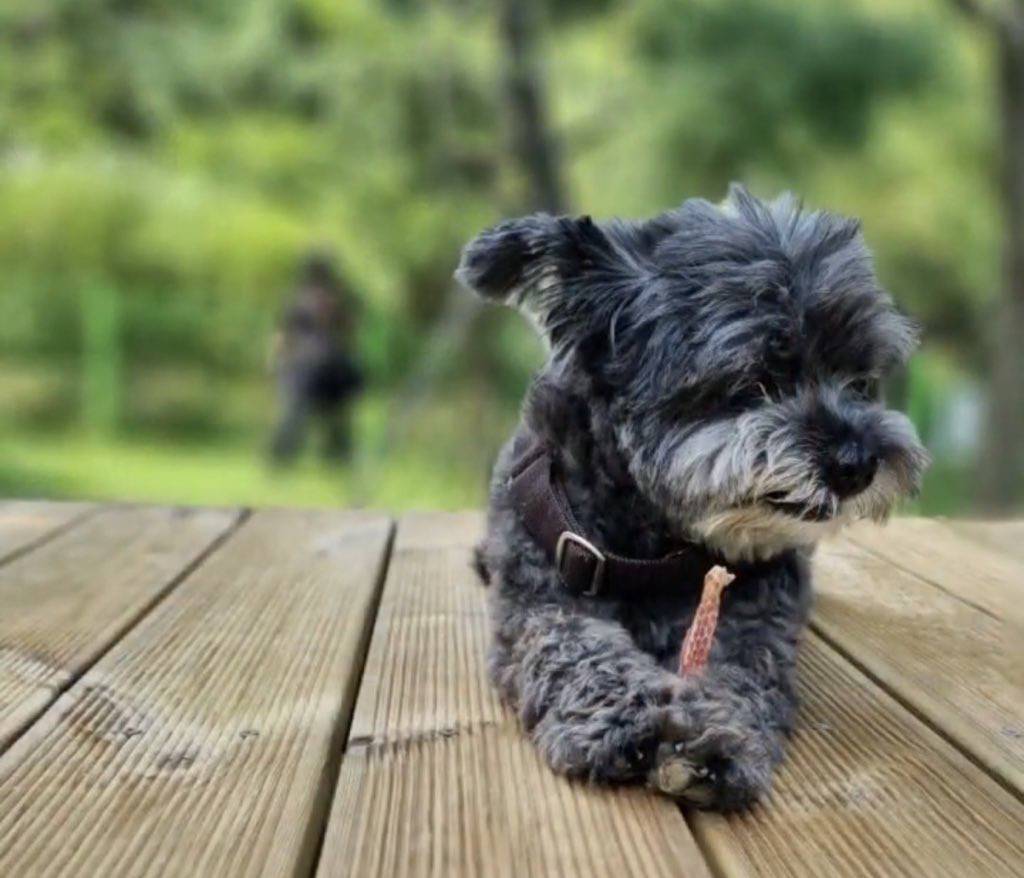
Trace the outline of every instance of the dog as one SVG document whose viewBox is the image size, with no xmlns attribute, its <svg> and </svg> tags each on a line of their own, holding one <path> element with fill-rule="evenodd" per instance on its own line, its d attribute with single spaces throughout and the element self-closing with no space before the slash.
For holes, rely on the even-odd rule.
<svg viewBox="0 0 1024 878">
<path fill-rule="evenodd" d="M 735 184 L 721 206 L 697 198 L 644 223 L 532 214 L 485 230 L 465 247 L 456 277 L 485 299 L 519 307 L 547 342 L 548 358 L 531 383 L 516 433 L 499 454 L 494 470 L 486 534 L 477 551 L 477 568 L 487 584 L 492 637 L 487 667 L 495 685 L 552 769 L 565 775 L 607 783 L 643 783 L 688 803 L 722 810 L 746 807 L 766 794 L 796 713 L 795 664 L 811 601 L 810 556 L 818 540 L 856 519 L 884 520 L 899 498 L 916 493 L 929 459 L 908 419 L 878 402 L 878 380 L 906 361 L 918 342 L 918 329 L 879 285 L 857 220 L 805 208 L 790 194 L 765 203 Z M 675 674 L 680 645 L 699 600 L 701 577 L 717 562 L 737 575 L 725 594 L 710 660 L 701 673 Z"/>
</svg>

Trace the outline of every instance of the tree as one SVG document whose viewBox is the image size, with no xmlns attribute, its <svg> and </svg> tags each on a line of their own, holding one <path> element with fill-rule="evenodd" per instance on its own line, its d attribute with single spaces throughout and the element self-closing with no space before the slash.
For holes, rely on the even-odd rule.
<svg viewBox="0 0 1024 878">
<path fill-rule="evenodd" d="M 558 152 L 547 119 L 546 98 L 538 59 L 536 9 L 532 0 L 502 0 L 499 14 L 501 37 L 505 50 L 505 88 L 512 152 L 528 184 L 528 208 L 557 214 L 564 213 L 567 207 Z"/>
<path fill-rule="evenodd" d="M 1024 489 L 1024 5 L 1014 0 L 998 0 L 989 4 L 981 0 L 954 0 L 955 5 L 972 20 L 986 28 L 992 37 L 997 59 L 996 88 L 1001 127 L 1000 172 L 998 177 L 1003 217 L 1002 289 L 992 337 L 992 375 L 984 453 L 981 461 L 980 482 L 981 500 L 994 511 L 1009 511 Z"/>
</svg>

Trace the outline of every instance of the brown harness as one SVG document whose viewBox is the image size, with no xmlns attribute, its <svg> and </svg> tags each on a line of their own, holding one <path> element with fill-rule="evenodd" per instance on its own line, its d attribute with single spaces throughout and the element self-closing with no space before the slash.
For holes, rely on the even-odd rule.
<svg viewBox="0 0 1024 878">
<path fill-rule="evenodd" d="M 526 445 L 509 476 L 508 487 L 514 504 L 528 531 L 554 564 L 566 589 L 574 595 L 595 598 L 638 600 L 700 592 L 705 574 L 717 560 L 701 547 L 690 543 L 659 559 L 640 559 L 624 557 L 600 548 L 587 538 L 572 511 L 549 449 L 537 437 L 521 435 L 517 442 Z"/>
</svg>

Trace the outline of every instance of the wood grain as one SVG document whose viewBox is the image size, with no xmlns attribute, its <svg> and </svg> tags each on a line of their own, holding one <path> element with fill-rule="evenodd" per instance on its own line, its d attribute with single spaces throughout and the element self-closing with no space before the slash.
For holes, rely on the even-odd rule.
<svg viewBox="0 0 1024 878">
<path fill-rule="evenodd" d="M 0 750 L 82 673 L 170 587 L 182 570 L 199 558 L 234 522 L 238 514 L 224 511 L 199 511 L 125 507 L 100 512 L 0 568 Z M 57 510 L 57 519 L 67 522 L 69 513 Z M 48 507 L 39 511 L 49 521 Z"/>
<path fill-rule="evenodd" d="M 981 521 L 952 519 L 944 523 L 959 533 L 994 550 L 1008 555 L 1017 561 L 1024 563 L 1024 520 Z"/>
<path fill-rule="evenodd" d="M 55 532 L 71 524 L 88 512 L 91 506 L 85 503 L 38 501 L 1 501 L 0 506 L 0 564 L 39 543 Z"/>
<path fill-rule="evenodd" d="M 257 513 L 100 660 L 0 758 L 0 875 L 161 875 L 210 876 L 309 874 L 323 823 L 386 554 L 391 523 L 381 515 L 284 512 Z"/>
<path fill-rule="evenodd" d="M 896 878 L 900 876 L 1021 876 L 1024 863 L 1024 805 L 813 635 L 807 636 L 801 660 L 802 709 L 798 729 L 777 779 L 772 800 L 741 815 L 695 814 L 692 821 L 698 838 L 721 876 L 861 877 Z"/>
<path fill-rule="evenodd" d="M 914 573 L 945 591 L 998 618 L 1019 619 L 1024 598 L 1024 565 L 1001 553 L 989 550 L 938 521 L 921 518 L 899 518 L 882 527 L 867 523 L 859 524 L 849 529 L 848 534 L 851 540 L 894 565 Z"/>
<path fill-rule="evenodd" d="M 485 676 L 484 659 L 487 642 L 485 594 L 469 567 L 469 548 L 482 527 L 479 515 L 432 515 L 404 519 L 399 525 L 396 546 L 377 620 L 320 863 L 319 876 L 491 876 L 708 876 L 707 869 L 677 808 L 669 802 L 641 789 L 595 789 L 557 778 L 541 762 L 512 717 L 500 706 Z"/>
<path fill-rule="evenodd" d="M 816 596 L 814 623 L 817 630 L 904 702 L 1024 796 L 1024 680 L 1021 676 L 1021 666 L 1012 653 L 1000 647 L 1004 643 L 1006 624 L 848 541 L 840 540 L 821 546 L 814 560 Z"/>
</svg>

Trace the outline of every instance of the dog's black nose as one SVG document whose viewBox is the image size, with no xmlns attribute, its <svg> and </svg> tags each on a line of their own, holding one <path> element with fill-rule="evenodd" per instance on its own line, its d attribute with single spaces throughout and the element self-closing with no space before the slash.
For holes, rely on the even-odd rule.
<svg viewBox="0 0 1024 878">
<path fill-rule="evenodd" d="M 878 458 L 873 452 L 857 442 L 846 442 L 837 447 L 826 467 L 826 479 L 833 492 L 841 498 L 853 496 L 865 490 L 872 482 L 877 472 Z"/>
</svg>

